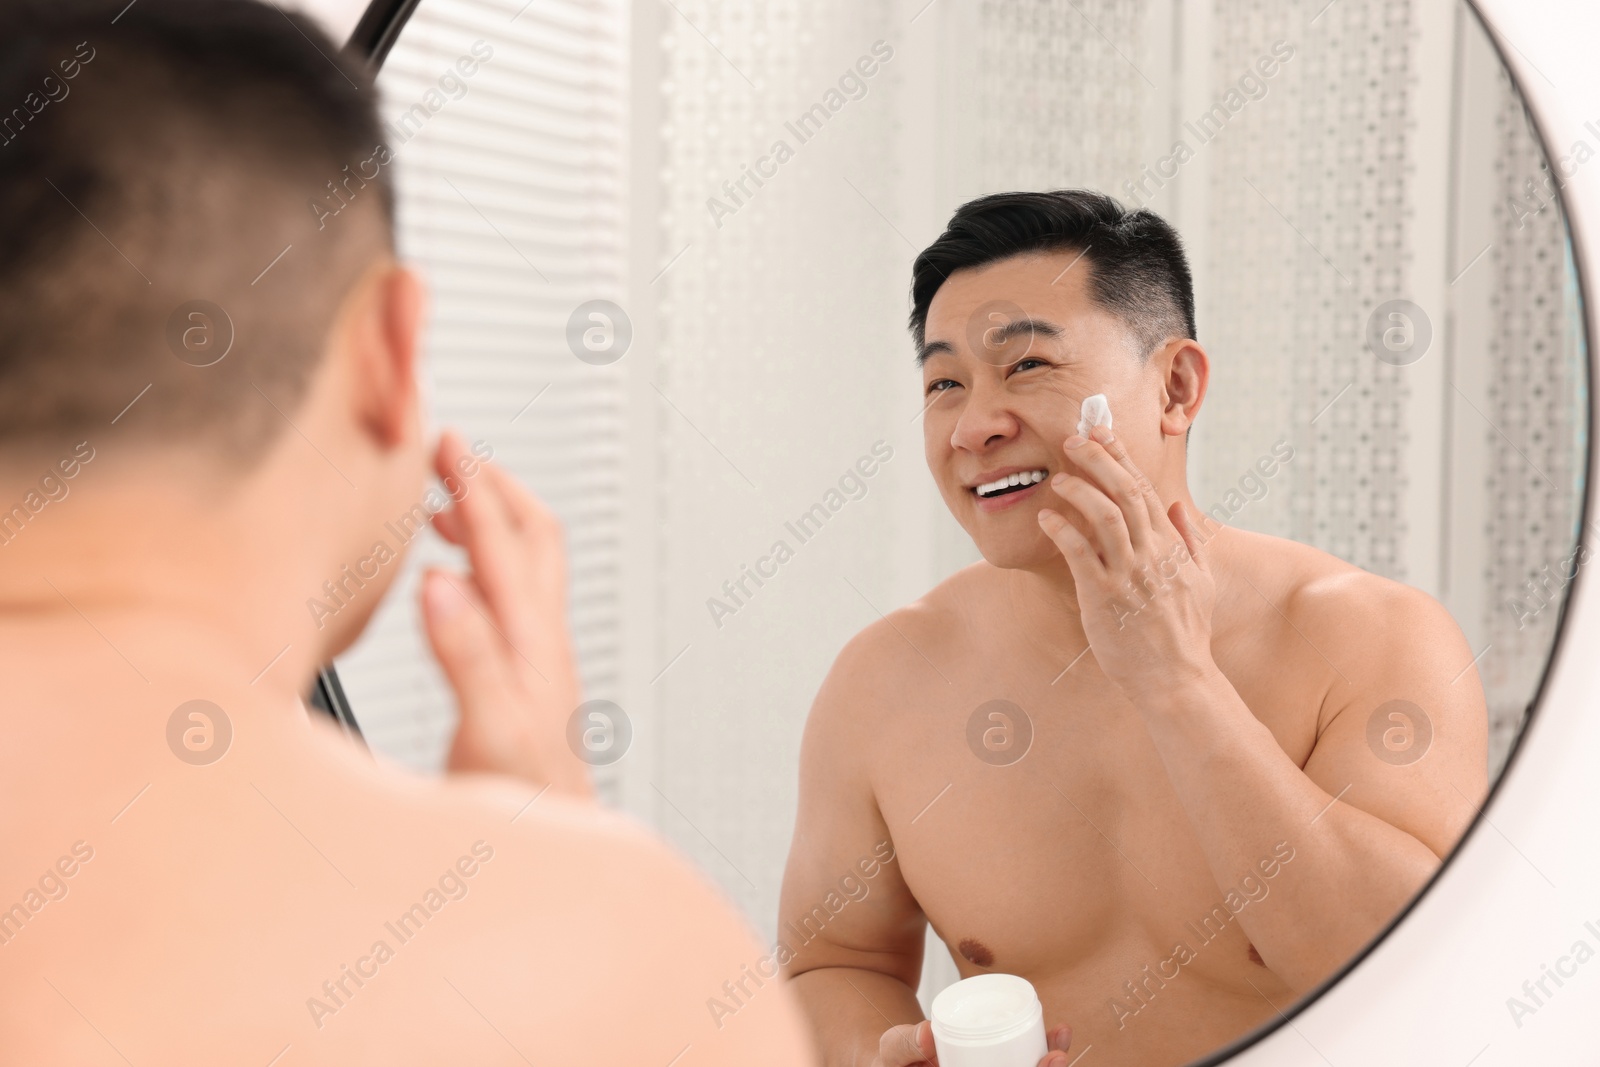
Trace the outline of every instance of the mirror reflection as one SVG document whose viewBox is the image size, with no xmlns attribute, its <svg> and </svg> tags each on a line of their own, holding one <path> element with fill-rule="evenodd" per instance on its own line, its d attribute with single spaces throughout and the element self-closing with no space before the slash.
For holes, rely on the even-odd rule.
<svg viewBox="0 0 1600 1067">
<path fill-rule="evenodd" d="M 1070 1055 L 1103 1064 L 1186 1064 L 1276 1020 L 1374 940 L 1439 870 L 1505 765 L 1539 688 L 1570 580 L 1589 554 L 1579 535 L 1588 385 L 1576 279 L 1557 191 L 1589 146 L 1548 163 L 1516 89 L 1472 11 L 1444 0 L 970 2 L 530 7 L 423 0 L 380 75 L 404 252 L 425 270 L 433 300 L 427 345 L 434 412 L 538 491 L 564 520 L 571 566 L 570 612 L 584 689 L 568 733 L 607 802 L 649 821 L 721 885 L 771 949 L 752 969 L 790 975 L 828 1063 L 870 1062 L 888 1031 L 931 1042 L 918 1022 L 958 979 L 1008 973 L 1032 984 L 1047 1031 L 1071 1027 Z M 417 574 L 452 550 L 423 534 L 393 595 L 338 671 L 372 747 L 420 769 L 440 766 L 453 729 L 448 688 L 425 653 L 415 612 Z M 704 996 L 714 1020 L 735 1016 L 760 983 L 738 976 Z"/>
</svg>

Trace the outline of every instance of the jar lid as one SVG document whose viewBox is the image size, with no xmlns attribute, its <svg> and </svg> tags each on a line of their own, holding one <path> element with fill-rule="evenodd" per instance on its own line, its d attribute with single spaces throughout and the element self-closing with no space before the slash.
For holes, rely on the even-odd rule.
<svg viewBox="0 0 1600 1067">
<path fill-rule="evenodd" d="M 962 1041 L 998 1040 L 1026 1030 L 1041 1013 L 1041 1006 L 1033 986 L 1026 979 L 1013 975 L 997 973 L 980 975 L 957 982 L 938 993 L 932 1003 L 932 1022 L 942 1037 Z"/>
</svg>

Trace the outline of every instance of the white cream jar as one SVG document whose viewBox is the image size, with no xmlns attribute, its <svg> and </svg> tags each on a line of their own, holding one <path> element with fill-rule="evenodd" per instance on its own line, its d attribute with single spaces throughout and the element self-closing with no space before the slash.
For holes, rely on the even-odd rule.
<svg viewBox="0 0 1600 1067">
<path fill-rule="evenodd" d="M 954 983 L 936 995 L 932 1003 L 931 1024 L 940 1067 L 1035 1067 L 1048 1051 L 1041 1004 L 1031 983 L 1018 976 L 997 973 L 980 975 Z"/>
</svg>

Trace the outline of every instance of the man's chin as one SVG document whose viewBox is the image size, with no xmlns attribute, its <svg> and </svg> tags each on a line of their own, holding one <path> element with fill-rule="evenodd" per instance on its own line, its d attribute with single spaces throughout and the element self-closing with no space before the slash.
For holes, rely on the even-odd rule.
<svg viewBox="0 0 1600 1067">
<path fill-rule="evenodd" d="M 322 654 L 324 662 L 329 662 L 345 652 L 363 636 L 381 604 L 385 601 L 404 561 L 403 553 L 383 568 L 374 579 L 369 579 L 363 588 L 333 616 L 327 619 Z"/>
<path fill-rule="evenodd" d="M 1034 571 L 1052 567 L 1061 563 L 1063 559 L 1058 549 L 1041 534 L 1040 541 L 1024 544 L 1007 542 L 997 539 L 986 542 L 976 542 L 976 546 L 988 564 L 1001 569 Z"/>
</svg>

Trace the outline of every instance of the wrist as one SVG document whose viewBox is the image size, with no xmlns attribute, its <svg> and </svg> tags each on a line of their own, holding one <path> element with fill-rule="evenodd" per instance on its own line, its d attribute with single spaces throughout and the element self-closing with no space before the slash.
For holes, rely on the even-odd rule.
<svg viewBox="0 0 1600 1067">
<path fill-rule="evenodd" d="M 595 796 L 590 762 L 572 748 L 563 723 L 561 729 L 552 729 L 552 724 L 544 723 L 525 732 L 518 747 L 519 755 L 516 761 L 517 775 L 542 786 L 547 786 L 555 793 L 587 799 Z"/>
<path fill-rule="evenodd" d="M 1210 702 L 1222 686 L 1229 684 L 1208 651 L 1203 657 L 1165 665 L 1160 671 L 1146 672 L 1146 681 L 1127 694 L 1130 700 L 1141 712 L 1151 715 L 1166 715 L 1183 714 L 1196 705 Z"/>
</svg>

